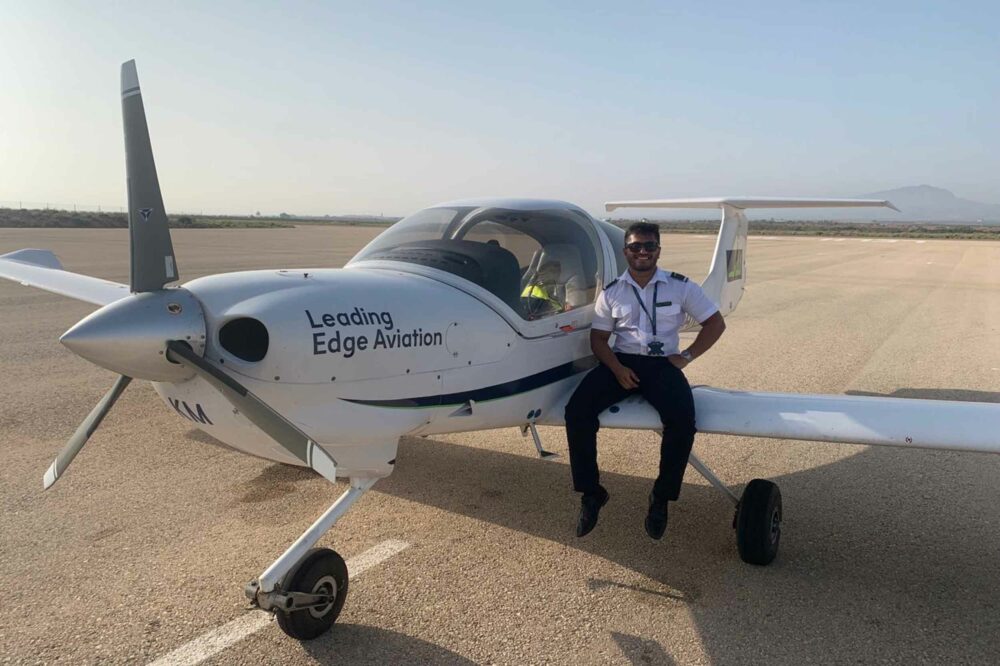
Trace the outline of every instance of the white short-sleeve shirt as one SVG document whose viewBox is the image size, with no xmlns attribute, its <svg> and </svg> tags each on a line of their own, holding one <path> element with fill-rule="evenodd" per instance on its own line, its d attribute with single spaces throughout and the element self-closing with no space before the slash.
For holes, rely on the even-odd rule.
<svg viewBox="0 0 1000 666">
<path fill-rule="evenodd" d="M 682 275 L 658 269 L 644 288 L 640 288 L 627 271 L 600 293 L 595 304 L 593 329 L 615 333 L 613 351 L 629 354 L 650 355 L 649 344 L 655 340 L 663 343 L 662 350 L 665 355 L 679 354 L 679 331 L 685 323 L 686 315 L 701 323 L 720 310 L 718 306 L 710 300 L 701 287 Z M 656 333 L 654 337 L 650 316 L 656 316 Z M 640 306 L 636 293 L 642 300 L 645 310 Z"/>
</svg>

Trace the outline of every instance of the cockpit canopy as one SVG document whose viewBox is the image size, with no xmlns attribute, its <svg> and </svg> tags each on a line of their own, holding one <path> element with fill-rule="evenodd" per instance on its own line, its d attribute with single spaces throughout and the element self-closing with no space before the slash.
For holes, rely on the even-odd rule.
<svg viewBox="0 0 1000 666">
<path fill-rule="evenodd" d="M 592 221 L 583 211 L 564 205 L 539 202 L 539 207 L 448 204 L 423 210 L 399 221 L 365 247 L 350 263 L 369 261 L 389 261 L 416 264 L 448 272 L 483 287 L 508 305 L 523 319 L 534 320 L 587 305 L 594 300 L 601 267 L 600 246 Z"/>
</svg>

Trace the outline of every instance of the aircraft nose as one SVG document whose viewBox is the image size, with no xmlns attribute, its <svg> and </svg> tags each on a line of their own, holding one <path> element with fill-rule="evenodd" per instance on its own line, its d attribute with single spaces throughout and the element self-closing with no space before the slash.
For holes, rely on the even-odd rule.
<svg viewBox="0 0 1000 666">
<path fill-rule="evenodd" d="M 166 343 L 171 340 L 178 340 L 188 343 L 199 356 L 204 353 L 206 330 L 205 319 L 200 303 L 184 288 L 134 294 L 114 302 L 96 311 L 69 329 L 60 339 L 65 346 L 78 355 L 102 367 L 130 377 L 155 381 L 177 381 L 189 378 L 195 374 L 189 368 L 171 362 L 165 357 Z"/>
</svg>

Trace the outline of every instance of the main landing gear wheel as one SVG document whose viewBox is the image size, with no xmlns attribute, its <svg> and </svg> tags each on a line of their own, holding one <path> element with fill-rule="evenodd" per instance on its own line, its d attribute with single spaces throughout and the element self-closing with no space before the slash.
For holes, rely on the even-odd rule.
<svg viewBox="0 0 1000 666">
<path fill-rule="evenodd" d="M 738 506 L 735 522 L 738 549 L 741 559 L 745 562 L 758 565 L 768 565 L 774 560 L 779 547 L 782 512 L 782 504 L 780 491 L 777 485 L 769 481 L 761 479 L 754 479 L 746 487 Z"/>
<path fill-rule="evenodd" d="M 300 640 L 309 640 L 317 637 L 329 630 L 341 612 L 348 590 L 348 571 L 345 561 L 337 552 L 324 548 L 313 548 L 282 580 L 280 588 L 283 593 L 296 592 L 318 595 L 326 598 L 326 602 L 309 607 L 290 611 L 282 610 L 274 611 L 279 626 L 288 636 Z"/>
</svg>

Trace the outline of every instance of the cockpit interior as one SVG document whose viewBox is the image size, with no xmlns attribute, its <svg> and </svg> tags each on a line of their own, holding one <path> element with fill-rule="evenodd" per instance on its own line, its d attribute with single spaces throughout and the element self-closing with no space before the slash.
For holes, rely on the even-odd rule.
<svg viewBox="0 0 1000 666">
<path fill-rule="evenodd" d="M 389 261 L 410 263 L 445 271 L 469 281 L 491 292 L 523 319 L 529 321 L 541 319 L 588 305 L 595 300 L 601 269 L 600 246 L 590 219 L 580 211 L 568 208 L 542 207 L 535 209 L 506 208 L 501 206 L 446 205 L 423 210 L 398 222 L 361 251 L 352 261 Z"/>
</svg>

